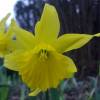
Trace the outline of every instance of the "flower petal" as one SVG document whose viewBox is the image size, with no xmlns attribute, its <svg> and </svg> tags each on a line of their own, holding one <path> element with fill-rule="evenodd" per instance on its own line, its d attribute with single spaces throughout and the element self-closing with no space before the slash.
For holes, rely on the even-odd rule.
<svg viewBox="0 0 100 100">
<path fill-rule="evenodd" d="M 12 37 L 10 38 L 16 38 L 11 40 L 13 41 L 15 46 L 17 47 L 15 48 L 29 49 L 34 47 L 34 35 L 31 33 L 19 27 L 14 20 L 12 20 L 12 24 L 9 30 L 8 31 L 8 36 L 12 35 L 10 36 Z M 11 35 L 11 34 L 12 32 L 13 34 Z"/>
<path fill-rule="evenodd" d="M 6 34 L 0 34 L 0 57 L 4 57 L 5 54 L 8 53 L 7 46 L 8 41 L 5 35 Z"/>
<path fill-rule="evenodd" d="M 34 56 L 31 60 L 30 64 L 29 62 L 27 66 L 21 68 L 20 70 L 20 74 L 22 77 L 22 79 L 29 87 L 35 89 L 33 88 L 38 88 L 42 90 L 40 91 L 45 91 L 49 88 L 56 88 L 62 79 L 63 80 L 65 78 L 70 78 L 77 70 L 74 63 L 73 62 L 70 58 L 59 54 L 54 52 L 55 53 L 52 53 L 50 57 L 47 61 L 48 62 L 41 62 L 37 57 L 35 54 Z M 32 55 L 31 53 L 30 55 Z M 67 75 L 68 73 L 68 77 Z M 28 67 L 29 66 L 31 67 Z"/>
<path fill-rule="evenodd" d="M 5 56 L 4 63 L 4 67 L 5 67 L 11 70 L 18 71 L 19 71 L 19 63 L 20 65 L 19 59 L 24 59 L 22 58 L 18 58 L 21 57 L 20 52 L 18 50 L 17 52 L 11 53 Z M 18 57 L 18 55 L 19 55 L 19 56 Z"/>
<path fill-rule="evenodd" d="M 93 36 L 100 37 L 100 33 L 98 33 Z"/>
<path fill-rule="evenodd" d="M 7 14 L 0 22 L 0 34 L 5 32 L 6 30 L 5 29 L 5 25 L 7 20 L 10 15 L 11 14 Z"/>
<path fill-rule="evenodd" d="M 60 37 L 58 39 L 53 45 L 57 51 L 61 53 L 66 52 L 71 50 L 80 48 L 90 41 L 93 37 L 93 35 L 81 34 L 65 34 Z"/>
<path fill-rule="evenodd" d="M 29 96 L 35 96 L 41 92 L 41 90 L 39 89 L 35 89 L 33 92 L 29 93 Z"/>
<path fill-rule="evenodd" d="M 11 37 L 13 34 L 14 33 L 10 31 L 8 35 L 8 31 L 4 31 L 7 33 L 0 33 L 0 57 L 3 57 L 10 52 L 12 52 L 13 51 L 15 46 L 11 44 L 13 44 L 13 39 Z M 2 30 L 4 27 L 5 29 L 5 25 L 2 24 L 6 24 L 5 23 L 9 15 L 7 15 L 1 22 L 2 27 L 1 25 Z M 10 30 L 11 28 L 12 24 L 11 26 L 10 24 Z M 8 28 L 8 30 L 9 30 L 9 29 Z"/>
<path fill-rule="evenodd" d="M 42 16 L 39 22 L 38 21 L 35 27 L 35 35 L 37 39 L 37 40 L 46 42 L 50 42 L 49 43 L 55 40 L 56 40 L 57 37 L 60 29 L 60 25 L 58 15 L 56 9 L 52 6 L 48 4 L 45 4 Z"/>
<path fill-rule="evenodd" d="M 18 53 L 20 54 L 16 53 L 14 54 L 15 53 L 10 54 L 5 57 L 5 61 L 4 61 L 6 68 L 8 68 L 12 70 L 19 71 L 20 74 L 22 78 L 23 82 L 27 84 L 29 88 L 31 88 L 33 90 L 38 88 L 42 90 L 40 91 L 45 91 L 49 88 L 56 88 L 60 82 L 62 80 L 66 78 L 70 78 L 70 76 L 72 76 L 77 70 L 75 65 L 73 61 L 68 57 L 64 56 L 60 54 L 55 51 L 49 51 L 47 55 L 48 55 L 47 59 L 45 61 L 41 59 L 39 55 L 40 53 L 41 52 L 37 53 L 36 51 L 32 50 L 25 52 Z"/>
<path fill-rule="evenodd" d="M 10 53 L 20 48 L 21 47 L 22 47 L 21 43 L 19 46 L 18 42 L 15 41 L 15 37 L 16 39 L 15 34 L 13 30 L 14 22 L 12 20 L 11 23 L 9 26 L 8 30 L 7 30 L 6 34 L 4 34 L 7 40 L 6 50 L 9 54 Z M 7 54 L 7 53 L 6 52 L 6 54 Z"/>
</svg>

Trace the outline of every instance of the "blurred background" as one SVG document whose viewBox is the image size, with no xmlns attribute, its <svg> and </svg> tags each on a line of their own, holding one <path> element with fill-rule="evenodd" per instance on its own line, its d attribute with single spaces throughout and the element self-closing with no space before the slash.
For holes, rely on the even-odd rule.
<svg viewBox="0 0 100 100">
<path fill-rule="evenodd" d="M 29 90 L 22 82 L 18 76 L 16 72 L 13 72 L 4 68 L 2 65 L 3 61 L 3 59 L 0 60 L 0 100 L 100 100 L 100 73 L 99 69 L 100 63 L 100 38 L 95 38 L 90 41 L 90 42 L 80 49 L 71 51 L 66 53 L 65 55 L 67 55 L 71 57 L 75 62 L 77 66 L 78 70 L 78 71 L 72 79 L 62 81 L 58 88 L 56 89 L 51 89 L 49 90 L 45 93 L 40 93 L 38 96 L 34 97 L 28 97 L 27 95 L 29 91 Z M 70 33 L 91 34 L 99 33 L 100 31 L 100 0 L 9 0 L 11 1 L 6 0 L 2 0 L 0 4 L 0 21 L 7 13 L 11 12 L 11 17 L 8 21 L 8 25 L 10 23 L 10 19 L 13 18 L 15 19 L 19 26 L 26 30 L 32 32 L 34 35 L 34 29 L 36 22 L 40 19 L 43 9 L 45 3 L 48 3 L 53 5 L 56 7 L 59 17 L 61 25 L 60 34 L 61 35 L 65 33 Z"/>
</svg>

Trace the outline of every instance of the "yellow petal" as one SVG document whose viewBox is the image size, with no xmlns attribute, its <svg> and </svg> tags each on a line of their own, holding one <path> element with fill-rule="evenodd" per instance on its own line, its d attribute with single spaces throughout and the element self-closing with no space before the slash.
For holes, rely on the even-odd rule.
<svg viewBox="0 0 100 100">
<path fill-rule="evenodd" d="M 55 40 L 56 40 L 57 37 L 60 29 L 60 25 L 58 15 L 56 10 L 55 7 L 52 6 L 48 4 L 45 4 L 41 19 L 40 19 L 39 23 L 38 21 L 35 27 L 35 35 L 37 39 L 37 40 L 46 42 L 50 42 L 49 43 Z"/>
<path fill-rule="evenodd" d="M 35 87 L 35 89 L 39 88 L 41 91 L 45 91 L 49 88 L 56 88 L 62 79 L 69 78 L 69 76 L 73 75 L 77 70 L 75 65 L 73 61 L 68 57 L 62 55 L 56 52 L 52 47 L 48 47 L 48 45 L 46 45 L 42 47 L 35 47 L 40 49 L 39 50 L 35 49 L 29 51 L 18 53 L 20 54 L 16 53 L 15 54 L 13 53 L 11 54 L 6 56 L 4 62 L 6 67 L 13 70 L 19 71 L 20 75 L 22 78 L 23 82 L 27 84 L 27 86 L 33 90 Z"/>
<path fill-rule="evenodd" d="M 27 66 L 23 66 L 20 70 L 21 75 L 20 73 L 21 77 L 22 75 L 22 80 L 31 88 L 39 88 L 42 90 L 40 91 L 45 91 L 49 88 L 56 88 L 60 82 L 62 80 L 66 78 L 70 78 L 77 70 L 74 63 L 73 62 L 70 58 L 63 56 L 59 54 L 51 54 L 50 59 L 49 57 L 47 61 L 40 61 L 38 57 L 37 59 L 37 57 L 35 54 L 33 58 L 31 57 L 29 58 L 32 58 L 30 63 L 27 64 Z M 30 55 L 32 55 L 31 53 Z"/>
<path fill-rule="evenodd" d="M 29 96 L 34 96 L 38 95 L 41 91 L 40 89 L 37 89 L 32 92 L 30 94 L 29 92 Z"/>
<path fill-rule="evenodd" d="M 11 25 L 9 27 L 7 32 L 2 34 L 0 34 L 0 57 L 3 57 L 7 54 L 13 52 L 13 51 L 18 49 L 23 47 L 21 46 L 23 45 L 18 45 L 20 44 L 18 40 L 18 43 L 17 41 L 13 39 L 15 35 L 12 28 L 14 26 L 12 22 L 11 21 Z"/>
<path fill-rule="evenodd" d="M 15 49 L 14 47 L 15 47 L 15 45 L 13 45 L 15 43 L 13 42 L 13 38 L 12 37 L 14 33 L 13 32 L 9 31 L 9 34 L 8 34 L 8 31 L 6 31 L 6 33 L 0 33 L 0 57 L 4 57 L 7 54 L 11 52 Z M 4 18 L 2 21 L 2 23 L 1 24 L 4 24 L 6 20 L 4 20 L 4 19 L 7 19 L 9 15 Z M 10 25 L 10 30 L 12 25 Z M 4 20 L 4 21 L 3 20 Z M 2 26 L 1 26 L 2 27 Z M 8 29 L 9 30 L 9 29 Z"/>
<path fill-rule="evenodd" d="M 8 41 L 5 35 L 6 34 L 0 34 L 0 57 L 4 57 L 5 54 L 8 53 L 7 46 Z"/>
<path fill-rule="evenodd" d="M 58 38 L 58 39 L 53 45 L 57 51 L 61 53 L 66 52 L 71 50 L 80 48 L 90 41 L 93 37 L 92 35 L 82 34 L 65 34 L 61 36 Z"/>
<path fill-rule="evenodd" d="M 6 36 L 8 37 L 12 37 L 10 36 L 14 34 L 13 29 L 14 25 L 16 25 L 16 21 L 15 23 L 14 19 L 12 19 L 10 24 L 6 32 Z"/>
<path fill-rule="evenodd" d="M 93 36 L 100 37 L 100 33 L 98 33 Z"/>
<path fill-rule="evenodd" d="M 74 73 L 67 73 L 67 79 L 72 78 L 74 77 Z"/>
<path fill-rule="evenodd" d="M 5 32 L 6 31 L 5 28 L 6 28 L 5 25 L 7 20 L 10 15 L 11 14 L 7 14 L 0 22 L 0 34 Z"/>
<path fill-rule="evenodd" d="M 21 64 L 22 62 L 21 62 L 21 59 L 23 59 L 23 58 L 21 58 L 21 51 L 16 51 L 16 52 L 11 53 L 5 56 L 5 59 L 4 59 L 4 67 L 5 67 L 11 70 L 14 70 L 14 71 L 19 71 L 19 66 L 21 66 Z M 23 62 L 23 63 L 25 63 Z M 19 55 L 19 56 L 18 55 Z M 21 63 L 20 62 L 21 62 Z M 23 66 L 23 65 L 22 66 Z"/>
<path fill-rule="evenodd" d="M 13 20 L 12 19 L 12 24 L 11 28 L 8 33 L 12 33 L 14 34 L 10 36 L 13 36 L 10 38 L 16 38 L 15 41 L 13 40 L 15 43 L 13 44 L 17 47 L 15 48 L 27 49 L 34 48 L 34 35 L 31 33 L 23 29 L 16 25 L 18 24 Z"/>
<path fill-rule="evenodd" d="M 13 30 L 13 26 L 14 26 L 14 24 L 12 20 L 11 23 L 9 26 L 8 30 L 6 31 L 6 33 L 4 34 L 7 40 L 7 46 L 6 46 L 6 49 L 9 54 L 9 52 L 12 52 L 18 49 L 18 48 L 20 48 L 20 46 L 22 47 L 21 45 L 18 44 L 18 42 L 15 41 L 14 37 L 15 38 L 15 34 Z M 16 44 L 17 43 L 17 44 Z"/>
</svg>

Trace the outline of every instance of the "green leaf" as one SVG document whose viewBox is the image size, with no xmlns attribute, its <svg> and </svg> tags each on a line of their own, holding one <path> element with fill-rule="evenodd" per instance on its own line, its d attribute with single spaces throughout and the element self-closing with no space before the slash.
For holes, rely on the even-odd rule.
<svg viewBox="0 0 100 100">
<path fill-rule="evenodd" d="M 9 87 L 5 85 L 3 85 L 1 86 L 0 84 L 0 100 L 7 100 L 8 99 Z"/>
<path fill-rule="evenodd" d="M 60 100 L 60 93 L 56 90 L 58 89 L 51 89 L 50 92 L 50 100 Z"/>
</svg>

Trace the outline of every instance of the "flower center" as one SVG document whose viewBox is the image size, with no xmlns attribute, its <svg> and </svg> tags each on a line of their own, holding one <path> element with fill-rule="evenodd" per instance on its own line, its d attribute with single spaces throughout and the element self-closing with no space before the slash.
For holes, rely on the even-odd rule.
<svg viewBox="0 0 100 100">
<path fill-rule="evenodd" d="M 46 61 L 49 57 L 51 52 L 56 50 L 51 46 L 47 44 L 40 44 L 34 48 L 34 52 L 37 54 L 38 54 L 40 60 L 42 61 Z"/>
<path fill-rule="evenodd" d="M 41 49 L 40 52 L 40 59 L 43 61 L 47 60 L 48 56 L 48 50 L 45 49 Z"/>
</svg>

